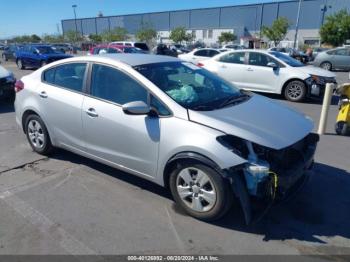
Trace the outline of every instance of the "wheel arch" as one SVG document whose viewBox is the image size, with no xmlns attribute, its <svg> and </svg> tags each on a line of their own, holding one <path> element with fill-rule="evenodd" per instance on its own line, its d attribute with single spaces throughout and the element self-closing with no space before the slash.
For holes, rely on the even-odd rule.
<svg viewBox="0 0 350 262">
<path fill-rule="evenodd" d="M 40 117 L 41 117 L 37 112 L 32 109 L 27 109 L 22 115 L 21 124 L 22 122 L 22 129 L 24 133 L 26 133 L 25 126 L 25 122 L 28 116 L 31 115 L 36 115 Z"/>
<path fill-rule="evenodd" d="M 216 171 L 221 175 L 224 176 L 224 172 L 223 171 L 216 162 L 209 158 L 199 153 L 191 151 L 183 151 L 185 152 L 180 152 L 172 156 L 167 162 L 164 169 L 163 174 L 163 182 L 165 187 L 168 188 L 169 186 L 169 180 L 171 172 L 176 168 L 179 163 L 191 161 L 198 162 L 207 166 L 214 169 Z"/>
<path fill-rule="evenodd" d="M 284 95 L 285 89 L 290 82 L 294 81 L 298 81 L 303 82 L 307 89 L 307 93 L 309 93 L 309 89 L 307 83 L 305 82 L 306 81 L 297 77 L 293 77 L 295 78 L 288 79 L 282 86 L 282 88 L 280 94 L 283 95 Z"/>
</svg>

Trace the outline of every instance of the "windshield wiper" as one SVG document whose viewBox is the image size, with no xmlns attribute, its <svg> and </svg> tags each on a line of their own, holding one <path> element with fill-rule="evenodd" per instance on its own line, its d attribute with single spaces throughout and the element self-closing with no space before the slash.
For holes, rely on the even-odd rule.
<svg viewBox="0 0 350 262">
<path fill-rule="evenodd" d="M 198 106 L 194 106 L 189 109 L 193 110 L 206 111 L 210 111 L 214 109 L 212 106 L 204 105 L 196 105 Z"/>
<path fill-rule="evenodd" d="M 226 106 L 231 104 L 235 104 L 240 103 L 246 100 L 251 97 L 249 95 L 245 94 L 242 93 L 241 95 L 237 96 L 231 96 L 223 101 L 218 107 L 218 108 L 222 108 Z"/>
</svg>

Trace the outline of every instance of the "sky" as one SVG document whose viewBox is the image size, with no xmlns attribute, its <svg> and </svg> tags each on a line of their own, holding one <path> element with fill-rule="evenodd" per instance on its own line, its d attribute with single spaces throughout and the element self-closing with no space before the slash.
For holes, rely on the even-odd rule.
<svg viewBox="0 0 350 262">
<path fill-rule="evenodd" d="M 9 0 L 3 3 L 0 18 L 0 39 L 26 34 L 36 34 L 40 36 L 44 34 L 52 34 L 58 32 L 58 25 L 61 32 L 61 20 L 75 18 L 72 7 L 73 3 L 77 5 L 76 13 L 78 18 L 89 17 L 95 17 L 100 10 L 105 16 L 152 12 L 207 7 L 212 7 L 268 2 L 277 2 L 277 0 L 27 0 Z"/>
</svg>

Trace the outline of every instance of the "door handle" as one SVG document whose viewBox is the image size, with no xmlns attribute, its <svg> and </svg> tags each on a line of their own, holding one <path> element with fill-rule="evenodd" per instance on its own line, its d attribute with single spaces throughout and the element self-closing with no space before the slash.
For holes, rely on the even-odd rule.
<svg viewBox="0 0 350 262">
<path fill-rule="evenodd" d="M 43 98 L 47 98 L 48 96 L 46 92 L 44 91 L 43 91 L 39 93 L 39 96 Z"/>
<path fill-rule="evenodd" d="M 98 117 L 98 115 L 95 110 L 94 108 L 90 108 L 85 111 L 86 113 L 87 114 L 91 117 Z"/>
<path fill-rule="evenodd" d="M 251 68 L 248 68 L 247 71 L 255 71 Z"/>
</svg>

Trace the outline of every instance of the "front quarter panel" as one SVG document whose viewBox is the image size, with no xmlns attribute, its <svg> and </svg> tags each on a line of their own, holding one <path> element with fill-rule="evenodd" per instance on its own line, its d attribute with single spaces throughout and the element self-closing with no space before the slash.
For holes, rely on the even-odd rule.
<svg viewBox="0 0 350 262">
<path fill-rule="evenodd" d="M 224 169 L 244 163 L 246 160 L 235 154 L 219 143 L 216 139 L 219 136 L 224 135 L 224 133 L 206 126 L 202 125 L 186 120 L 174 117 L 168 118 L 161 118 L 161 135 L 159 147 L 159 152 L 158 169 L 156 182 L 161 185 L 164 183 L 163 178 L 165 168 L 168 161 L 174 156 L 183 152 L 193 152 L 202 155 L 216 163 L 221 169 Z"/>
</svg>

